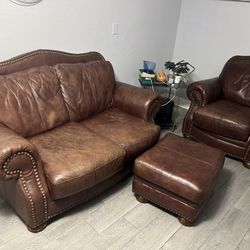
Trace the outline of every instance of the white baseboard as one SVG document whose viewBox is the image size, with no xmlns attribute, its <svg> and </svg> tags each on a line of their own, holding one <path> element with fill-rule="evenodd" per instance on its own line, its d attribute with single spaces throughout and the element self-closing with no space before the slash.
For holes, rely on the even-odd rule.
<svg viewBox="0 0 250 250">
<path fill-rule="evenodd" d="M 177 96 L 175 100 L 175 105 L 180 106 L 180 107 L 188 110 L 190 106 L 190 101 L 184 98 L 179 97 Z"/>
</svg>

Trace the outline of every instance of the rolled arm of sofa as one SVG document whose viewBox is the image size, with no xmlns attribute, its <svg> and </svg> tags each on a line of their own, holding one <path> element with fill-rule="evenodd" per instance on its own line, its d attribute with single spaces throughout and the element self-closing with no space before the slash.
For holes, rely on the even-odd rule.
<svg viewBox="0 0 250 250">
<path fill-rule="evenodd" d="M 145 120 L 148 121 L 153 122 L 153 119 L 157 113 L 160 109 L 162 100 L 161 96 L 157 94 L 147 90 L 131 85 L 119 82 L 117 82 L 115 89 L 113 102 L 113 106 L 118 108 L 125 112 Z"/>
<path fill-rule="evenodd" d="M 28 171 L 33 171 L 35 165 L 37 167 L 37 158 L 39 158 L 37 151 L 34 146 L 34 145 L 24 138 L 18 135 L 10 129 L 0 124 L 0 179 L 5 180 L 10 180 L 14 178 L 17 179 L 22 176 Z"/>
<path fill-rule="evenodd" d="M 48 217 L 48 189 L 42 164 L 40 157 L 34 145 L 24 138 L 15 133 L 14 131 L 0 124 L 0 180 L 3 184 L 4 188 L 0 193 L 16 211 L 27 225 L 30 231 L 36 232 L 45 227 Z"/>
<path fill-rule="evenodd" d="M 222 87 L 220 83 L 218 78 L 215 78 L 211 79 L 195 82 L 189 85 L 187 89 L 187 95 L 191 101 L 195 103 L 198 106 L 203 106 L 208 103 L 218 100 L 222 95 Z"/>
</svg>

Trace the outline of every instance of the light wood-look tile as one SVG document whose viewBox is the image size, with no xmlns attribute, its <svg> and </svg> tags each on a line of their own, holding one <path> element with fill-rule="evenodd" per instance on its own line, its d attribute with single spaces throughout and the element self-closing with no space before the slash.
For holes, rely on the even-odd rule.
<svg viewBox="0 0 250 250">
<path fill-rule="evenodd" d="M 170 215 L 164 212 L 161 213 L 161 214 L 150 223 L 133 238 L 131 239 L 129 243 L 125 245 L 122 249 L 158 249 L 178 230 L 181 226 L 176 218 L 176 217 Z"/>
<path fill-rule="evenodd" d="M 161 212 L 162 214 L 162 210 L 157 207 L 156 207 L 151 204 L 147 203 L 148 204 L 140 204 L 130 211 L 124 216 L 126 219 L 127 220 L 139 230 L 141 230 L 154 220 Z"/>
<path fill-rule="evenodd" d="M 132 192 L 130 187 L 129 189 L 125 188 L 125 190 L 120 192 L 119 194 L 112 199 L 107 201 L 100 207 L 84 219 L 87 222 L 98 232 L 100 233 L 101 232 L 110 225 L 114 223 L 115 221 L 119 219 L 129 211 L 138 205 L 138 201 L 135 198 Z"/>
<path fill-rule="evenodd" d="M 224 184 L 228 185 L 228 183 L 235 181 L 234 173 L 239 171 L 240 173 L 241 169 L 239 167 L 238 161 L 228 158 L 226 158 L 225 161 L 224 166 L 221 172 L 217 181 L 214 189 L 215 191 L 222 187 Z"/>
<path fill-rule="evenodd" d="M 230 211 L 236 203 L 241 197 L 247 189 L 250 182 L 249 183 L 248 179 L 250 175 L 250 172 L 242 174 L 239 169 L 234 173 L 232 175 L 226 183 L 219 188 L 214 191 L 211 197 L 208 201 L 202 213 L 206 214 L 209 219 L 213 222 L 219 223 L 221 221 L 228 211 Z M 229 169 L 227 165 L 225 169 Z M 240 165 L 239 161 L 238 164 Z"/>
<path fill-rule="evenodd" d="M 0 248 L 2 250 L 42 250 L 44 249 L 44 245 L 49 244 L 49 240 L 44 236 L 41 234 L 36 234 L 30 233 L 30 235 L 28 238 L 26 235 L 22 237 L 20 238 L 14 238 L 10 241 L 1 247 Z M 22 232 L 21 235 L 22 236 Z"/>
<path fill-rule="evenodd" d="M 74 249 L 78 249 L 85 245 L 90 241 L 97 236 L 98 236 L 98 234 L 90 225 L 83 221 L 79 221 L 73 226 L 68 229 L 64 230 L 65 231 L 59 230 L 62 233 L 55 238 L 57 239 L 55 239 L 44 247 L 46 249 L 50 249 L 51 245 L 52 245 L 54 249 L 60 249 L 61 246 L 63 246 L 63 249 L 70 249 L 70 250 Z"/>
<path fill-rule="evenodd" d="M 249 228 L 245 235 L 244 234 L 244 238 L 242 238 L 246 241 L 250 242 L 250 225 Z"/>
<path fill-rule="evenodd" d="M 5 242 L 0 239 L 0 250 L 2 246 L 3 247 L 6 243 L 7 242 Z"/>
<path fill-rule="evenodd" d="M 91 200 L 89 204 L 87 203 L 63 214 L 58 217 L 56 217 L 54 221 L 48 225 L 46 229 L 41 232 L 43 234 L 49 239 L 51 240 L 56 239 L 61 236 L 62 233 L 69 230 L 70 229 L 83 221 L 83 219 L 100 207 L 104 204 L 101 199 L 97 198 L 98 199 Z"/>
<path fill-rule="evenodd" d="M 128 242 L 129 242 L 131 238 L 135 236 L 139 231 L 130 223 L 124 218 L 122 218 L 117 221 L 104 230 L 101 234 L 86 245 L 83 244 L 81 249 L 101 249 L 99 250 L 108 249 L 119 249 Z"/>
<path fill-rule="evenodd" d="M 248 241 L 242 240 L 242 241 L 238 246 L 236 249 L 239 250 L 249 250 L 250 248 L 250 242 Z"/>
<path fill-rule="evenodd" d="M 35 234 L 32 233 L 28 231 L 26 226 L 25 225 L 10 207 L 5 203 L 3 203 L 0 210 L 0 241 L 6 243 L 10 243 L 13 239 L 17 241 L 24 239 L 27 239 L 35 237 Z"/>
<path fill-rule="evenodd" d="M 161 250 L 188 250 L 199 249 L 202 245 L 207 239 L 216 226 L 217 224 L 208 220 L 203 214 L 198 221 L 195 226 L 191 227 L 182 226 L 164 245 Z"/>
<path fill-rule="evenodd" d="M 250 225 L 250 211 L 246 213 L 236 208 L 232 208 L 225 216 L 223 219 L 216 227 L 202 246 L 201 249 L 225 249 L 229 250 L 232 249 L 236 249 L 242 240 L 244 236 L 249 229 Z"/>
<path fill-rule="evenodd" d="M 250 248 L 250 227 L 249 229 L 246 233 L 242 240 L 239 244 L 237 248 L 237 249 L 242 250 L 249 250 Z"/>
<path fill-rule="evenodd" d="M 241 210 L 241 211 L 248 212 L 250 207 L 250 185 L 249 187 L 240 198 L 235 204 L 235 207 Z"/>
<path fill-rule="evenodd" d="M 118 184 L 112 187 L 106 192 L 101 196 L 103 201 L 105 202 L 109 202 L 110 201 L 119 195 L 121 191 L 124 192 L 131 192 L 132 188 L 131 186 L 132 184 L 132 176 L 129 177 L 124 180 L 123 180 L 119 183 Z"/>
</svg>

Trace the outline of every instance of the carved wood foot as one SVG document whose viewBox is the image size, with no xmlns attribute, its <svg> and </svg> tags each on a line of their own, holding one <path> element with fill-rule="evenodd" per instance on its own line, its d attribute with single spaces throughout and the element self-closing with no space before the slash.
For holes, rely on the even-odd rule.
<svg viewBox="0 0 250 250">
<path fill-rule="evenodd" d="M 47 227 L 47 222 L 45 222 L 45 223 L 35 228 L 30 228 L 32 227 L 28 226 L 27 227 L 30 232 L 37 233 L 43 230 Z"/>
<path fill-rule="evenodd" d="M 141 203 L 147 203 L 148 201 L 143 197 L 141 195 L 135 194 L 135 197 L 137 200 L 138 201 Z"/>
<path fill-rule="evenodd" d="M 188 227 L 193 226 L 193 223 L 186 219 L 182 217 L 178 217 L 179 222 L 183 225 Z"/>
<path fill-rule="evenodd" d="M 243 162 L 244 167 L 248 168 L 249 170 L 250 168 L 250 162 L 244 161 Z"/>
</svg>

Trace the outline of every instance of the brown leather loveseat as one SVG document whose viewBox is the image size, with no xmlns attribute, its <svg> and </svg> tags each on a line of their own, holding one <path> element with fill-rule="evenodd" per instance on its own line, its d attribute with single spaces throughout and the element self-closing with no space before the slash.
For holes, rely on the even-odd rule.
<svg viewBox="0 0 250 250">
<path fill-rule="evenodd" d="M 234 56 L 226 63 L 219 77 L 217 78 L 192 83 L 187 90 L 187 94 L 191 102 L 190 108 L 184 120 L 183 127 L 183 132 L 184 136 L 191 137 L 196 140 L 221 149 L 227 153 L 228 155 L 242 160 L 245 167 L 250 168 L 250 56 Z"/>
<path fill-rule="evenodd" d="M 15 210 L 31 231 L 35 232 L 43 230 L 46 226 L 49 219 L 95 196 L 123 178 L 131 171 L 131 164 L 136 157 L 156 143 L 160 133 L 160 128 L 151 122 L 153 117 L 160 107 L 160 98 L 157 94 L 129 85 L 116 82 L 112 65 L 96 52 L 80 54 L 74 54 L 49 50 L 38 50 L 14 58 L 4 62 L 0 63 L 0 195 Z"/>
</svg>

